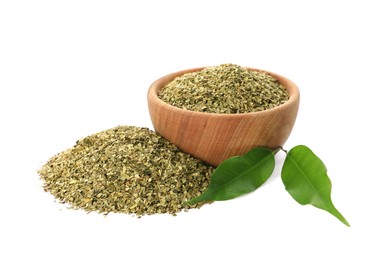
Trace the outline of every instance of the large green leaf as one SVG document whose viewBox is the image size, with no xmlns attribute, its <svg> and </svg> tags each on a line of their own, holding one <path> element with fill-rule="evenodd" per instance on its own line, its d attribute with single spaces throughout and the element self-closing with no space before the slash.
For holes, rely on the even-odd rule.
<svg viewBox="0 0 373 260">
<path fill-rule="evenodd" d="M 255 148 L 242 156 L 238 156 L 232 157 L 224 161 L 217 167 L 212 175 L 209 187 L 199 196 L 186 202 L 192 204 L 203 201 L 217 201 L 228 200 L 253 191 L 259 187 L 269 178 L 273 171 L 275 163 L 274 155 L 272 150 L 264 148 Z"/>
<path fill-rule="evenodd" d="M 331 189 L 332 187 L 331 182 L 327 174 L 327 170 L 323 162 L 307 147 L 302 144 L 291 149 L 287 154 L 282 170 L 281 177 L 286 189 L 295 200 L 302 205 L 310 204 L 318 208 L 325 210 L 333 215 L 346 225 L 350 226 L 346 219 L 342 215 L 334 206 L 331 199 Z"/>
</svg>

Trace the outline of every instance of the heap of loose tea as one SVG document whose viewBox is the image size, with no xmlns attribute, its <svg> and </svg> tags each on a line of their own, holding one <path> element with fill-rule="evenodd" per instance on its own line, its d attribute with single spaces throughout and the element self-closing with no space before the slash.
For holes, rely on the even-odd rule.
<svg viewBox="0 0 373 260">
<path fill-rule="evenodd" d="M 83 209 L 89 212 L 94 211 L 101 213 L 118 212 L 140 215 L 160 213 L 167 213 L 174 214 L 188 208 L 199 207 L 203 204 L 195 205 L 183 205 L 186 201 L 202 193 L 207 187 L 213 169 L 202 162 L 180 151 L 177 147 L 149 129 L 130 126 L 121 126 L 86 137 L 80 140 L 71 148 L 52 157 L 38 172 L 44 182 L 44 189 L 52 194 L 61 202 L 70 204 L 74 209 Z"/>
<path fill-rule="evenodd" d="M 279 84 L 278 80 L 265 72 L 249 70 L 234 64 L 223 64 L 223 65 L 212 67 L 208 67 L 200 71 L 193 72 L 177 77 L 163 88 L 159 94 L 159 98 L 167 103 L 177 107 L 193 111 L 225 114 L 244 113 L 266 110 L 281 105 L 290 98 L 284 87 Z"/>
</svg>

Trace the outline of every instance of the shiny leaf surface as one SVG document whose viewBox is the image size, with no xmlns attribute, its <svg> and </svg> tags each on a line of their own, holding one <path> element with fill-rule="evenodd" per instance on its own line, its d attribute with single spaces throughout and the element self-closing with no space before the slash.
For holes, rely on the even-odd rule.
<svg viewBox="0 0 373 260">
<path fill-rule="evenodd" d="M 331 199 L 331 189 L 332 187 L 331 182 L 327 174 L 327 170 L 324 164 L 319 157 L 318 157 L 307 147 L 302 144 L 291 149 L 287 154 L 282 170 L 281 177 L 286 189 L 295 200 L 302 205 L 310 204 L 318 208 L 325 210 L 336 217 L 343 223 L 348 226 L 350 226 L 346 219 L 342 215 L 334 206 Z"/>
<path fill-rule="evenodd" d="M 192 204 L 202 201 L 217 201 L 228 200 L 253 191 L 259 187 L 269 178 L 273 171 L 275 163 L 274 155 L 272 150 L 264 148 L 255 148 L 242 156 L 235 156 L 228 159 L 223 162 L 217 167 L 212 175 L 210 184 L 206 190 L 199 196 L 187 202 L 187 203 Z"/>
</svg>

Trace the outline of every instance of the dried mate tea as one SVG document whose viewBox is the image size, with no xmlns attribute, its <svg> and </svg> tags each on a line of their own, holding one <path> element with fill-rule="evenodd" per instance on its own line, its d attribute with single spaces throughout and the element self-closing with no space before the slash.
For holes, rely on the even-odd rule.
<svg viewBox="0 0 373 260">
<path fill-rule="evenodd" d="M 159 94 L 159 98 L 167 103 L 177 107 L 193 111 L 215 113 L 226 114 L 245 113 L 266 110 L 280 105 L 284 103 L 289 99 L 289 95 L 285 88 L 281 86 L 277 79 L 265 72 L 251 70 L 232 64 L 225 64 L 212 67 L 207 67 L 203 70 L 189 73 L 177 77 L 162 89 Z"/>
<path fill-rule="evenodd" d="M 69 204 L 76 209 L 83 209 L 89 212 L 94 211 L 101 213 L 118 212 L 133 214 L 140 216 L 148 214 L 163 213 L 174 214 L 188 208 L 199 208 L 204 204 L 192 205 L 183 205 L 186 201 L 200 194 L 207 188 L 213 168 L 179 150 L 176 146 L 149 129 L 130 126 L 119 126 L 114 128 L 94 134 L 80 140 L 71 148 L 52 157 L 38 172 L 44 183 L 44 189 L 56 197 L 60 202 Z"/>
</svg>

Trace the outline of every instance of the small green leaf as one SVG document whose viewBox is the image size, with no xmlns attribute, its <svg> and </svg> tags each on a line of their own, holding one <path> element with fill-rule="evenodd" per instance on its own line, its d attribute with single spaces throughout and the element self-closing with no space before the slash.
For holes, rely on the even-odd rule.
<svg viewBox="0 0 373 260">
<path fill-rule="evenodd" d="M 350 226 L 346 219 L 342 215 L 334 206 L 331 199 L 331 189 L 332 187 L 331 182 L 327 174 L 327 170 L 323 162 L 307 147 L 302 144 L 291 149 L 287 154 L 282 170 L 281 177 L 286 189 L 295 200 L 302 205 L 310 204 L 318 208 L 325 210 L 333 215 L 346 225 Z"/>
<path fill-rule="evenodd" d="M 238 156 L 232 157 L 224 161 L 217 167 L 212 175 L 209 187 L 199 196 L 186 202 L 188 204 L 192 204 L 204 201 L 217 201 L 228 200 L 253 191 L 259 187 L 269 178 L 273 171 L 275 163 L 274 155 L 271 150 L 264 148 L 255 148 L 242 156 Z"/>
</svg>

